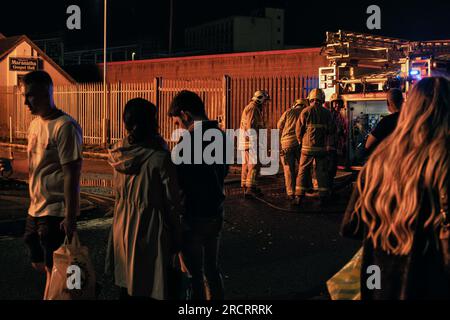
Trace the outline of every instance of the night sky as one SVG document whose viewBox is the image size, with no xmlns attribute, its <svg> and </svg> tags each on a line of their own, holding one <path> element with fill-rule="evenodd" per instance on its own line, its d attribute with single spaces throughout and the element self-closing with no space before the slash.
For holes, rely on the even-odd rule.
<svg viewBox="0 0 450 320">
<path fill-rule="evenodd" d="M 229 0 L 225 1 L 205 0 L 174 0 L 174 50 L 183 50 L 184 28 L 216 19 L 234 15 L 249 15 L 253 9 L 268 6 L 286 8 L 285 41 L 286 45 L 311 46 L 319 46 L 324 41 L 325 31 L 335 31 L 339 29 L 378 34 L 415 40 L 450 39 L 450 1 L 435 0 L 419 1 L 337 1 L 331 4 L 324 1 L 276 0 Z M 22 0 L 20 1 L 3 1 L 1 6 L 0 31 L 6 35 L 26 34 L 32 36 L 59 32 L 63 34 L 70 49 L 85 47 L 102 47 L 103 17 L 103 0 L 79 0 L 37 1 Z M 168 44 L 169 0 L 158 1 L 148 0 L 109 0 L 109 44 L 128 44 L 144 39 L 153 39 Z M 68 31 L 65 26 L 67 15 L 65 11 L 70 4 L 79 4 L 82 11 L 82 31 Z M 382 30 L 374 32 L 366 29 L 366 8 L 372 4 L 380 5 L 382 12 Z"/>
</svg>

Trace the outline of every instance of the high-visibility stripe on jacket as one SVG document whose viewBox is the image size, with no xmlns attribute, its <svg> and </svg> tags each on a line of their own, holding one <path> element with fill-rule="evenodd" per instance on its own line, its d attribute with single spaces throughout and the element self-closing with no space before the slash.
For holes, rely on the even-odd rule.
<svg viewBox="0 0 450 320">
<path fill-rule="evenodd" d="M 250 138 L 258 138 L 259 130 L 265 128 L 265 125 L 262 112 L 261 105 L 260 105 L 252 101 L 244 108 L 241 118 L 240 128 L 241 132 L 239 138 L 238 150 L 248 150 L 251 144 L 250 142 Z M 256 136 L 248 136 L 243 132 L 250 129 L 254 129 L 256 132 Z M 256 144 L 254 147 L 257 148 Z"/>
<path fill-rule="evenodd" d="M 327 151 L 328 135 L 335 135 L 335 127 L 333 123 L 330 111 L 321 106 L 309 106 L 302 111 L 296 125 L 296 133 L 298 141 L 302 147 L 302 153 L 313 155 L 319 153 L 323 153 Z"/>
<path fill-rule="evenodd" d="M 281 136 L 280 140 L 281 144 L 281 149 L 289 149 L 295 147 L 299 145 L 296 134 L 296 124 L 301 112 L 305 107 L 299 104 L 298 106 L 291 108 L 284 112 L 278 122 L 277 127 L 280 130 Z"/>
</svg>

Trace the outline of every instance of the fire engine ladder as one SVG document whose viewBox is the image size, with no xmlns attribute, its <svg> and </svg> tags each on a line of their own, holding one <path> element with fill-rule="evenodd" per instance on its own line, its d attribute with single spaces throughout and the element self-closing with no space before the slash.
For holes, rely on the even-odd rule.
<svg viewBox="0 0 450 320">
<path fill-rule="evenodd" d="M 411 50 L 410 55 L 418 56 L 423 55 L 433 56 L 435 58 L 450 61 L 450 40 L 435 40 L 433 41 L 425 41 L 411 42 Z"/>
<path fill-rule="evenodd" d="M 338 32 L 326 32 L 326 43 L 322 49 L 322 54 L 325 54 L 328 60 L 335 63 L 352 61 L 356 63 L 361 62 L 365 64 L 384 65 L 397 64 L 402 59 L 406 58 L 410 49 L 410 42 L 407 40 L 380 36 L 346 31 L 339 30 Z"/>
<path fill-rule="evenodd" d="M 409 57 L 423 55 L 432 56 L 436 58 L 442 57 L 448 59 L 450 52 L 450 40 L 416 41 L 411 41 L 403 39 L 360 33 L 339 30 L 338 32 L 326 32 L 326 43 L 322 48 L 322 54 L 325 53 L 328 60 L 335 61 L 341 61 L 343 62 L 352 60 L 376 63 L 395 64 Z"/>
<path fill-rule="evenodd" d="M 326 42 L 322 48 L 321 54 L 326 56 L 331 66 L 350 66 L 357 67 L 358 70 L 365 70 L 364 74 L 360 72 L 351 79 L 344 78 L 336 80 L 343 85 L 362 83 L 368 83 L 381 84 L 389 79 L 399 75 L 404 65 L 409 66 L 409 59 L 416 57 L 421 57 L 426 56 L 446 63 L 450 63 L 450 40 L 434 41 L 411 41 L 403 39 L 346 31 L 339 30 L 338 32 L 326 32 Z"/>
</svg>

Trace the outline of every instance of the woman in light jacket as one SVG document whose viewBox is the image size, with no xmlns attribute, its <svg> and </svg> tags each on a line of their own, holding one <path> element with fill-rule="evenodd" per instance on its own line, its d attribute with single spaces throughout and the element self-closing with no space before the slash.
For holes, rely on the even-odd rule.
<svg viewBox="0 0 450 320">
<path fill-rule="evenodd" d="M 166 144 L 157 131 L 157 108 L 147 100 L 137 98 L 129 101 L 125 106 L 123 120 L 128 136 L 115 144 L 109 151 L 109 163 L 114 169 L 114 186 L 116 195 L 112 233 L 109 250 L 115 283 L 120 289 L 120 295 L 121 299 L 134 298 L 148 298 L 160 300 L 168 298 L 167 276 L 173 254 L 177 253 L 180 242 L 180 200 L 175 167 L 171 161 L 171 157 Z"/>
</svg>

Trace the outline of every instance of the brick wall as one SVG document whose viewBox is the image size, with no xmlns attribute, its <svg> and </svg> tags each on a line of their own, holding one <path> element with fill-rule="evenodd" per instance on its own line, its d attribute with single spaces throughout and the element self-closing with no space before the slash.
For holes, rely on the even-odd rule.
<svg viewBox="0 0 450 320">
<path fill-rule="evenodd" d="M 310 48 L 306 49 L 297 49 L 273 51 L 226 54 L 201 56 L 184 57 L 118 62 L 108 63 L 107 76 L 107 82 L 136 82 L 151 81 L 154 77 L 159 77 L 175 79 L 198 78 L 214 78 L 221 77 L 226 74 L 232 77 L 298 75 L 306 75 L 317 76 L 319 67 L 327 65 L 326 58 L 320 55 L 320 48 Z M 99 66 L 102 72 L 103 66 L 101 63 Z"/>
</svg>

